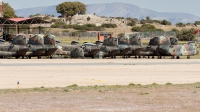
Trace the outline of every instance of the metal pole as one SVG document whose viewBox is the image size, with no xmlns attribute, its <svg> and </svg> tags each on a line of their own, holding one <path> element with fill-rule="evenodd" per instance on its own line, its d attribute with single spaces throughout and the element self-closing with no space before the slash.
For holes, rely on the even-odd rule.
<svg viewBox="0 0 200 112">
<path fill-rule="evenodd" d="M 20 31 L 19 25 L 17 25 L 18 27 L 18 35 Z"/>
<path fill-rule="evenodd" d="M 18 33 L 18 28 L 17 24 L 15 24 L 16 26 L 16 36 Z"/>
</svg>

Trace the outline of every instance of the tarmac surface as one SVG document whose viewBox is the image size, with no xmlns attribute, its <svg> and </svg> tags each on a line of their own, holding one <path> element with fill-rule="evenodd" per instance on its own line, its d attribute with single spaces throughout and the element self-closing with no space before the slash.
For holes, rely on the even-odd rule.
<svg viewBox="0 0 200 112">
<path fill-rule="evenodd" d="M 200 60 L 196 59 L 183 59 L 179 60 L 175 59 L 174 60 L 168 59 L 115 59 L 51 59 L 40 59 L 42 60 L 35 59 L 27 60 L 29 59 L 21 60 L 10 59 L 6 60 L 0 60 L 0 72 L 1 70 L 0 79 L 0 89 L 11 88 L 17 88 L 17 83 L 19 80 L 20 88 L 31 88 L 44 86 L 45 87 L 63 87 L 68 86 L 74 84 L 81 86 L 96 85 L 127 85 L 131 83 L 138 84 L 150 84 L 154 83 L 161 84 L 165 84 L 169 82 L 175 84 L 179 84 L 200 82 Z"/>
<path fill-rule="evenodd" d="M 152 65 L 150 66 L 159 65 L 188 65 L 199 64 L 200 66 L 200 62 L 126 62 L 122 63 L 114 62 L 102 63 L 98 62 L 92 63 L 45 63 L 47 62 L 42 63 L 38 62 L 40 63 L 8 63 L 8 64 L 6 63 L 0 64 L 0 66 L 11 66 L 9 67 L 16 66 L 31 66 L 29 67 L 34 66 L 112 66 L 110 65 L 115 66 L 131 65 Z"/>
</svg>

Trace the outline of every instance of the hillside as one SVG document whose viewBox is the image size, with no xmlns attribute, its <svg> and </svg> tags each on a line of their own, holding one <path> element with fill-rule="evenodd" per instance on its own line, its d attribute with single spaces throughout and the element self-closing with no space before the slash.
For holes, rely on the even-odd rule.
<svg viewBox="0 0 200 112">
<path fill-rule="evenodd" d="M 110 23 L 115 24 L 119 27 L 127 27 L 126 22 L 128 20 L 122 19 L 105 18 L 101 17 L 91 14 L 87 14 L 85 15 L 76 15 L 72 17 L 71 24 L 77 24 L 82 25 L 87 23 L 88 24 L 95 24 L 96 26 L 100 26 L 105 23 L 109 23 L 108 24 Z M 90 17 L 90 21 L 87 21 L 87 18 Z"/>
<path fill-rule="evenodd" d="M 86 14 L 92 14 L 94 13 L 99 16 L 114 17 L 129 17 L 141 19 L 147 17 L 145 16 L 150 16 L 151 19 L 161 20 L 165 19 L 169 21 L 174 24 L 179 22 L 188 23 L 193 23 L 196 21 L 200 20 L 200 17 L 191 14 L 185 13 L 181 13 L 163 12 L 159 12 L 143 8 L 141 8 L 137 6 L 132 4 L 115 2 L 114 3 L 110 3 L 92 4 L 88 4 L 87 6 L 87 10 Z M 38 13 L 43 14 L 48 14 L 57 16 L 61 15 L 56 12 L 56 5 L 52 6 L 46 6 L 30 8 L 22 9 L 15 10 L 15 11 L 18 16 L 27 17 L 30 15 L 33 15 Z"/>
</svg>

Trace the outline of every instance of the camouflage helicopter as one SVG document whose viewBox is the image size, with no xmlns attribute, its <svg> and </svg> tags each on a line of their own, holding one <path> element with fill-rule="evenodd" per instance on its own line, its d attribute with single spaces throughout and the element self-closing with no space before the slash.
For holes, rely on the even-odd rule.
<svg viewBox="0 0 200 112">
<path fill-rule="evenodd" d="M 123 36 L 118 38 L 112 37 L 105 39 L 103 43 L 98 45 L 101 47 L 100 53 L 101 51 L 103 59 L 105 57 L 117 58 L 115 57 L 117 56 L 122 56 L 124 58 L 129 58 L 131 56 L 135 56 L 139 54 L 139 53 L 142 49 L 141 42 L 140 38 L 134 36 L 130 38 L 126 36 Z M 98 41 L 97 43 L 99 43 Z"/>
<path fill-rule="evenodd" d="M 103 57 L 102 55 L 103 58 L 107 57 L 116 58 L 116 54 L 121 50 L 118 48 L 118 38 L 112 37 L 105 39 L 102 45 L 100 47 L 99 45 L 100 48 L 100 52 L 101 50 Z"/>
<path fill-rule="evenodd" d="M 133 56 L 135 56 L 136 59 L 138 55 L 140 58 L 140 55 L 139 55 L 142 50 L 143 50 L 143 46 L 141 42 L 141 38 L 135 35 L 131 37 L 130 38 L 126 36 L 122 38 L 125 38 L 125 40 L 120 38 L 119 47 L 124 48 L 124 49 L 126 52 L 126 56 L 125 58 Z"/>
<path fill-rule="evenodd" d="M 45 36 L 37 34 L 38 35 L 35 35 L 29 38 L 28 42 L 29 48 L 29 50 L 26 54 L 26 55 L 30 60 L 32 56 L 33 57 L 38 57 L 38 59 L 41 59 L 41 56 L 49 56 L 51 60 L 52 58 L 54 57 L 52 57 L 55 52 L 57 49 L 57 47 L 55 45 L 55 36 L 50 34 L 49 34 Z"/>
<path fill-rule="evenodd" d="M 100 50 L 99 46 L 95 44 L 87 42 L 86 42 L 80 47 L 83 48 L 84 52 L 84 57 L 89 57 L 94 58 L 94 57 Z"/>
<path fill-rule="evenodd" d="M 19 35 L 15 37 L 14 37 L 12 41 L 11 40 L 11 44 L 0 44 L 0 58 L 2 58 L 15 57 L 17 59 L 21 57 L 24 58 L 24 57 L 26 53 L 29 49 L 27 45 L 25 44 L 26 42 L 26 37 L 24 36 Z"/>
<path fill-rule="evenodd" d="M 44 36 L 44 45 L 43 45 L 45 49 L 45 52 L 40 56 L 49 56 L 51 60 L 53 58 L 53 54 L 57 51 L 58 47 L 57 49 L 56 44 L 55 36 L 51 34 L 48 34 Z"/>
<path fill-rule="evenodd" d="M 28 39 L 29 50 L 26 54 L 27 58 L 31 59 L 33 57 L 38 57 L 36 58 L 41 59 L 41 55 L 45 52 L 46 49 L 43 47 L 44 41 L 43 36 L 41 35 L 35 35 L 31 37 Z"/>
<path fill-rule="evenodd" d="M 160 55 L 157 50 L 157 47 L 161 46 L 160 45 L 159 41 L 159 37 L 155 37 L 151 39 L 150 38 L 149 44 L 147 46 L 143 46 L 142 50 L 140 51 L 139 56 L 145 56 L 143 57 L 148 56 L 149 59 L 151 55 L 153 59 L 155 55 L 156 56 L 160 56 Z"/>
<path fill-rule="evenodd" d="M 61 55 L 70 56 L 72 58 L 80 58 L 89 57 L 94 58 L 95 55 L 99 52 L 100 48 L 97 48 L 99 47 L 95 44 L 86 42 L 83 44 L 78 44 L 80 43 L 76 41 L 72 41 L 71 44 L 71 45 L 59 43 L 57 43 L 57 47 L 58 49 L 55 53 L 55 55 Z"/>
<path fill-rule="evenodd" d="M 49 56 L 53 54 L 57 49 L 56 47 L 51 48 L 50 45 L 47 45 L 48 44 L 52 44 L 50 40 L 50 43 L 48 40 L 52 38 L 45 38 L 46 40 L 44 44 L 44 40 L 42 36 L 38 35 L 32 36 L 34 37 L 29 38 L 28 43 L 27 42 L 27 38 L 23 35 L 17 35 L 17 36 L 13 38 L 10 45 L 2 44 L 2 48 L 4 51 L 1 52 L 4 53 L 4 58 L 6 55 L 10 56 L 10 54 L 11 54 L 17 58 L 20 58 L 18 57 L 22 56 L 22 58 L 27 57 L 30 59 L 31 57 L 36 56 L 37 56 L 39 60 L 41 57 L 42 56 Z M 5 49 L 9 48 L 8 47 L 10 48 L 5 52 Z M 46 45 L 44 45 L 45 43 Z"/>
<path fill-rule="evenodd" d="M 161 58 L 162 58 L 161 56 L 171 56 L 172 59 L 174 59 L 176 55 L 177 60 L 178 59 L 180 59 L 180 56 L 187 56 L 188 60 L 190 57 L 191 56 L 193 56 L 199 53 L 197 46 L 195 46 L 195 42 L 188 42 L 188 44 L 182 45 L 172 45 L 174 44 L 178 44 L 176 43 L 172 43 L 172 38 L 161 36 L 159 39 L 159 43 L 166 43 L 161 45 L 157 48 L 158 53 L 159 51 L 160 57 Z M 177 40 L 176 38 L 173 40 Z"/>
<path fill-rule="evenodd" d="M 127 36 L 122 36 L 118 38 L 118 46 L 119 52 L 115 55 L 118 56 L 122 56 L 124 58 L 129 58 L 128 53 L 130 50 L 131 49 L 129 45 L 129 37 Z"/>
</svg>

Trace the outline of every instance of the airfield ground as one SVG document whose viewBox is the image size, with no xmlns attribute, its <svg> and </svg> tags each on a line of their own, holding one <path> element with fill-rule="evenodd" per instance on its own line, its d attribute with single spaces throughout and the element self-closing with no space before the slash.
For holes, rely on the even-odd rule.
<svg viewBox="0 0 200 112">
<path fill-rule="evenodd" d="M 102 59 L 97 60 L 83 59 L 85 60 L 57 59 L 51 60 L 47 59 L 39 60 L 15 60 L 12 59 L 8 60 L 0 60 L 0 69 L 1 73 L 0 78 L 0 111 L 62 111 L 77 112 L 81 111 L 85 112 L 102 111 L 108 112 L 109 111 L 153 111 L 200 111 L 200 82 L 200 69 L 200 60 L 194 59 L 187 60 L 187 59 L 176 60 L 166 59 L 159 60 L 155 59 L 128 59 L 126 60 L 122 59 L 112 60 L 108 59 L 100 60 Z M 20 89 L 17 89 L 17 84 L 18 80 L 20 84 Z"/>
</svg>

